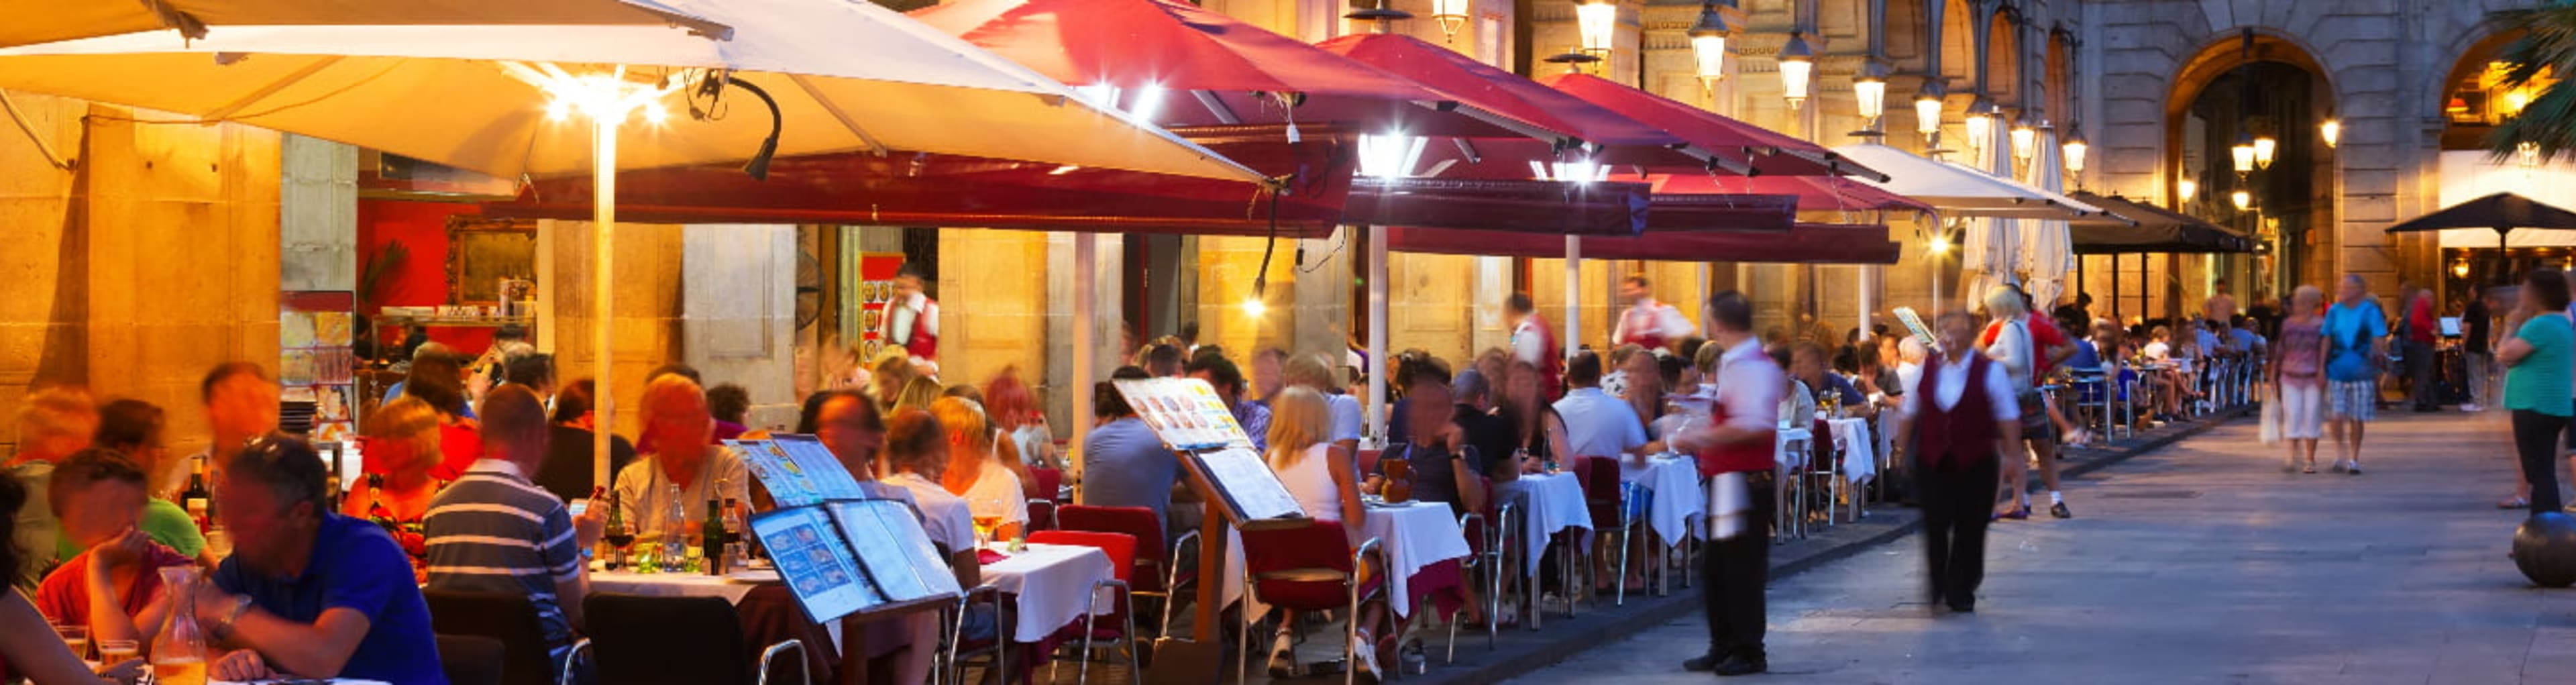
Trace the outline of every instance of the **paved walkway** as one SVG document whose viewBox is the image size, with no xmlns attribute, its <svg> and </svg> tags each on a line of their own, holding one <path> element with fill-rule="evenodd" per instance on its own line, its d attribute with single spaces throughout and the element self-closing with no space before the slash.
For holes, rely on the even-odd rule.
<svg viewBox="0 0 2576 685">
<path fill-rule="evenodd" d="M 2253 421 L 2240 421 L 2067 484 L 2077 519 L 1999 523 L 1990 539 L 1988 577 L 1975 615 L 1931 614 L 1922 601 L 1920 540 L 1910 537 L 1773 584 L 1770 675 L 1756 682 L 1881 683 L 2576 683 L 2576 590 L 2544 591 L 2530 587 L 2504 555 L 2521 514 L 2492 508 L 2512 486 L 2508 433 L 2501 416 L 2382 414 L 2364 453 L 2367 476 L 2279 473 L 2280 451 L 2258 444 Z M 1705 625 L 1694 615 L 1511 682 L 1707 683 L 1711 676 L 1681 672 L 1678 663 L 1705 648 Z"/>
</svg>

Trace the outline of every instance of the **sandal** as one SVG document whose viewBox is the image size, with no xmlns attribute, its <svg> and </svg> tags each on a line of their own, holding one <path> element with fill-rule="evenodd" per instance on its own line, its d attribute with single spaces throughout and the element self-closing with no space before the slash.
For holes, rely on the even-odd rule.
<svg viewBox="0 0 2576 685">
<path fill-rule="evenodd" d="M 2524 509 L 2530 506 L 2529 500 L 2525 497 L 2518 496 L 2498 501 L 2496 507 L 2501 510 Z"/>
<path fill-rule="evenodd" d="M 2308 474 L 2314 474 L 2318 473 L 2317 469 L 2314 463 L 2311 462 L 2304 467 L 2303 473 Z"/>
</svg>

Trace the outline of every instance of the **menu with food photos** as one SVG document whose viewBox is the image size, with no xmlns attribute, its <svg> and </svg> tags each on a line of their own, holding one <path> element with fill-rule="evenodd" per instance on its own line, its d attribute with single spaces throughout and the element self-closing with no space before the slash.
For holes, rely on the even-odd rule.
<svg viewBox="0 0 2576 685">
<path fill-rule="evenodd" d="M 835 500 L 863 499 L 869 495 L 833 454 L 811 435 L 774 435 L 768 440 L 726 440 L 723 447 L 735 452 L 766 489 L 779 507 L 807 506 Z"/>
<path fill-rule="evenodd" d="M 1939 346 L 1936 337 L 1916 311 L 1909 307 L 1900 306 L 1893 309 L 1893 313 L 1899 318 L 1901 322 L 1918 340 L 1928 350 L 1938 350 Z"/>
<path fill-rule="evenodd" d="M 829 517 L 818 507 L 783 508 L 753 517 L 750 527 L 776 564 L 778 571 L 812 621 L 819 623 L 826 622 L 889 602 L 888 597 L 871 584 Z"/>
<path fill-rule="evenodd" d="M 911 508 L 896 500 L 834 501 L 825 507 L 840 527 L 864 570 L 886 596 L 896 601 L 908 601 L 955 595 L 963 591 Z"/>
<path fill-rule="evenodd" d="M 1224 503 L 1227 517 L 1237 528 L 1300 524 L 1306 519 L 1303 511 L 1254 447 L 1250 437 L 1208 382 L 1196 379 L 1140 379 L 1115 381 L 1115 387 L 1143 421 L 1178 455 L 1189 471 L 1200 476 L 1214 489 L 1208 498 Z"/>
</svg>

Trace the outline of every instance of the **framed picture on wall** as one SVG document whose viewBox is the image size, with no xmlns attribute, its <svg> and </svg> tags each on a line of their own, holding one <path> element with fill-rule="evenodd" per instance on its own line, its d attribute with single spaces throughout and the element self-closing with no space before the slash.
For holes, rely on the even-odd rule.
<svg viewBox="0 0 2576 685">
<path fill-rule="evenodd" d="M 450 217 L 447 228 L 450 245 L 447 262 L 448 302 L 454 305 L 498 305 L 504 281 L 532 281 L 535 273 L 536 226 L 533 220 L 498 219 L 476 216 L 459 215 Z"/>
</svg>

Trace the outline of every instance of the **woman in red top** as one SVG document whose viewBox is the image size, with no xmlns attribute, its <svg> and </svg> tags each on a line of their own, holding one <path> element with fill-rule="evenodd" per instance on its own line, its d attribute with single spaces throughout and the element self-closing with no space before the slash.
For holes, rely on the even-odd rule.
<svg viewBox="0 0 2576 685">
<path fill-rule="evenodd" d="M 49 487 L 49 502 L 62 522 L 62 534 L 86 550 L 49 574 L 37 588 L 36 607 L 54 622 L 88 627 L 93 640 L 151 640 L 169 614 L 158 571 L 162 567 L 191 565 L 192 560 L 156 542 L 135 528 L 146 503 L 146 476 L 139 466 L 112 450 L 91 448 L 58 463 Z"/>
</svg>

